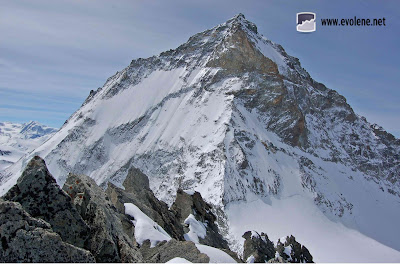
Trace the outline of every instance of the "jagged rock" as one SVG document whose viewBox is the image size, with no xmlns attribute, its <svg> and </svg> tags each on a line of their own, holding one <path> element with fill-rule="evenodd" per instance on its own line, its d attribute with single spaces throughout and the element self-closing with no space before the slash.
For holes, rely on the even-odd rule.
<svg viewBox="0 0 400 265">
<path fill-rule="evenodd" d="M 184 240 L 183 234 L 184 234 L 182 226 L 179 221 L 174 212 L 169 210 L 167 204 L 158 200 L 150 189 L 148 177 L 136 168 L 131 168 L 123 184 L 125 190 L 121 189 L 110 183 L 109 183 L 106 191 L 111 201 L 121 214 L 125 213 L 124 203 L 133 203 L 144 213 L 157 223 L 172 237 L 178 240 Z"/>
<path fill-rule="evenodd" d="M 26 211 L 33 217 L 42 219 L 48 222 L 51 226 L 54 232 L 58 233 L 64 241 L 69 243 L 78 247 L 84 247 L 90 232 L 89 228 L 73 205 L 70 198 L 65 192 L 60 189 L 55 180 L 49 172 L 43 159 L 36 155 L 28 164 L 15 185 L 5 194 L 3 198 L 10 201 L 19 202 L 25 211 Z"/>
<path fill-rule="evenodd" d="M 142 258 L 137 246 L 134 236 L 133 227 L 129 219 L 124 214 L 120 214 L 106 197 L 105 193 L 89 176 L 69 174 L 65 183 L 63 189 L 72 199 L 73 203 L 84 220 L 90 226 L 90 234 L 87 247 L 95 257 L 97 262 L 107 263 L 112 262 L 122 262 L 127 263 L 138 262 L 142 262 Z"/>
<path fill-rule="evenodd" d="M 181 189 L 178 189 L 176 199 L 172 206 L 171 205 L 171 210 L 176 212 L 180 222 L 184 223 L 185 219 L 191 214 L 193 214 L 198 222 L 207 223 L 206 230 L 206 236 L 203 238 L 199 237 L 199 243 L 217 248 L 224 249 L 229 249 L 227 242 L 223 238 L 219 232 L 217 225 L 215 223 L 216 219 L 215 215 L 211 211 L 211 206 L 204 201 L 200 193 L 196 192 L 191 195 L 185 192 Z M 187 227 L 185 232 L 189 231 Z"/>
<path fill-rule="evenodd" d="M 156 247 L 150 248 L 150 241 L 146 240 L 141 247 L 140 250 L 146 263 L 164 263 L 176 257 L 180 257 L 194 263 L 209 263 L 209 257 L 205 254 L 201 253 L 196 247 L 194 243 L 189 241 L 179 241 L 172 239 L 173 240 L 160 242 Z"/>
<path fill-rule="evenodd" d="M 313 263 L 313 258 L 306 247 L 302 245 L 296 241 L 294 236 L 286 237 L 286 240 L 283 244 L 279 239 L 276 246 L 270 241 L 265 233 L 258 234 L 257 232 L 253 231 L 248 231 L 242 236 L 245 240 L 244 244 L 243 259 L 246 261 L 253 263 L 288 263 L 286 262 L 295 263 Z"/>
<path fill-rule="evenodd" d="M 211 67 L 220 67 L 230 74 L 236 74 L 246 72 L 259 72 L 264 74 L 275 75 L 279 76 L 278 67 L 272 60 L 266 57 L 259 51 L 248 37 L 245 29 L 243 29 L 242 20 L 239 19 L 232 22 L 231 34 L 222 42 L 216 47 L 216 51 L 219 56 L 216 56 L 209 61 L 206 66 Z M 230 50 L 225 48 L 230 45 Z M 247 22 L 252 24 L 256 27 L 252 22 Z"/>
<path fill-rule="evenodd" d="M 14 263 L 17 262 L 28 262 L 35 263 L 42 262 L 49 263 L 62 262 L 73 263 L 77 262 L 79 263 L 96 262 L 91 253 L 85 250 L 64 242 L 58 234 L 52 231 L 50 224 L 40 219 L 33 218 L 22 208 L 20 204 L 16 202 L 4 201 L 0 199 L 0 235 L 1 241 L 0 262 Z"/>
<path fill-rule="evenodd" d="M 139 192 L 144 189 L 146 190 L 150 190 L 149 180 L 147 176 L 140 171 L 139 169 L 132 167 L 123 183 L 126 192 Z"/>
<path fill-rule="evenodd" d="M 246 262 L 250 257 L 254 263 L 264 263 L 275 257 L 275 251 L 274 244 L 270 241 L 268 237 L 265 233 L 261 233 L 261 235 L 254 231 L 248 231 L 242 236 L 245 240 L 244 245 L 243 258 Z"/>
<path fill-rule="evenodd" d="M 279 255 L 280 256 L 284 259 L 292 263 L 313 263 L 313 258 L 307 248 L 296 241 L 295 237 L 291 235 L 291 236 L 286 237 L 286 241 L 283 243 L 279 240 L 278 239 L 276 250 Z M 290 252 L 290 256 L 286 253 Z"/>
</svg>

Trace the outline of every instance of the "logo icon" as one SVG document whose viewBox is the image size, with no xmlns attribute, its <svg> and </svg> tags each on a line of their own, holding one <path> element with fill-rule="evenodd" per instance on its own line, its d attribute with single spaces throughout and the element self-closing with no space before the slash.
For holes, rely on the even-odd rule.
<svg viewBox="0 0 400 265">
<path fill-rule="evenodd" d="M 316 31 L 316 14 L 311 12 L 301 12 L 296 14 L 296 19 L 297 25 L 296 27 L 297 31 L 302 32 L 312 32 Z"/>
</svg>

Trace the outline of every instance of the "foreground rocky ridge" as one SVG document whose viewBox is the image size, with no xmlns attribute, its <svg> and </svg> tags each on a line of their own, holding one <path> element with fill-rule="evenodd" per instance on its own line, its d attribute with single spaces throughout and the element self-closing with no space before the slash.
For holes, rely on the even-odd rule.
<svg viewBox="0 0 400 265">
<path fill-rule="evenodd" d="M 152 262 L 163 263 L 177 257 L 183 258 L 191 262 L 215 262 L 215 257 L 209 257 L 197 244 L 207 245 L 227 257 L 232 257 L 231 262 L 242 262 L 235 252 L 230 251 L 227 243 L 220 234 L 209 204 L 205 203 L 199 193 L 188 194 L 180 190 L 176 201 L 170 211 L 165 203 L 158 201 L 150 189 L 147 177 L 138 170 L 131 170 L 125 182 L 125 191 L 110 184 L 106 192 L 87 176 L 70 174 L 61 190 L 49 172 L 43 159 L 36 156 L 28 164 L 18 182 L 0 201 L 0 235 L 1 241 L 0 262 L 134 262 Z M 135 239 L 135 220 L 125 214 L 124 203 L 133 203 L 172 236 L 170 240 L 160 242 L 151 248 L 149 239 L 140 244 Z M 246 234 L 245 251 L 242 258 L 248 259 L 251 255 L 255 257 L 264 255 L 263 258 L 257 258 L 252 262 L 264 262 L 275 258 L 276 253 L 281 254 L 274 261 L 312 262 L 312 258 L 297 258 L 297 252 L 288 256 L 280 250 L 281 245 L 274 246 L 269 243 L 267 253 L 264 247 L 260 247 L 256 237 L 250 237 Z M 190 232 L 197 233 L 184 221 L 193 215 L 195 221 L 206 223 L 206 235 L 197 234 L 201 242 L 193 242 L 185 236 Z M 289 244 L 299 244 L 293 239 L 290 243 L 285 243 L 284 248 Z"/>
<path fill-rule="evenodd" d="M 34 218 L 25 211 L 19 203 L 0 200 L 0 231 L 1 241 L 0 262 L 14 263 L 17 262 L 30 262 L 34 263 L 43 262 L 95 262 L 93 255 L 88 251 L 70 244 L 63 241 L 59 234 L 55 233 L 52 229 L 50 224 L 41 219 Z"/>
<path fill-rule="evenodd" d="M 217 26 L 195 35 L 179 47 L 149 58 L 132 60 L 131 64 L 108 79 L 102 88 L 92 92 L 84 103 L 50 140 L 0 174 L 0 195 L 4 193 L 15 184 L 23 169 L 35 154 L 44 158 L 59 184 L 63 185 L 69 172 L 88 175 L 104 188 L 111 182 L 123 191 L 123 184 L 130 170 L 136 168 L 149 177 L 151 189 L 156 198 L 172 206 L 178 189 L 199 191 L 206 202 L 212 204 L 221 232 L 234 251 L 241 252 L 241 235 L 252 227 L 237 229 L 242 226 L 229 219 L 231 206 L 240 203 L 245 210 L 255 199 L 264 202 L 264 206 L 272 211 L 270 202 L 294 203 L 289 199 L 295 196 L 303 200 L 308 209 L 315 209 L 324 215 L 313 215 L 300 225 L 293 221 L 293 233 L 306 242 L 310 249 L 323 253 L 322 246 L 314 240 L 314 234 L 321 234 L 321 238 L 329 237 L 329 226 L 337 224 L 360 232 L 360 237 L 343 239 L 338 237 L 337 245 L 345 251 L 355 245 L 363 245 L 365 236 L 397 251 L 390 256 L 371 251 L 366 251 L 379 260 L 399 254 L 398 225 L 400 218 L 398 207 L 400 200 L 400 142 L 381 127 L 368 123 L 366 119 L 356 114 L 340 94 L 313 80 L 297 59 L 287 54 L 283 48 L 262 36 L 255 25 L 240 14 Z M 165 230 L 173 229 L 164 223 L 166 214 L 153 215 Z M 271 234 L 268 228 L 278 230 L 280 225 L 258 228 Z M 314 233 L 304 232 L 303 225 L 320 231 Z M 175 240 L 183 231 L 168 231 Z M 287 222 L 287 216 L 282 214 L 275 223 Z M 334 262 L 338 256 L 325 253 Z M 255 211 L 254 215 L 261 219 L 260 212 Z M 322 221 L 325 227 L 313 224 Z M 368 258 L 360 251 L 358 256 Z M 346 254 L 353 258 L 353 251 Z M 283 231 L 272 237 L 278 238 Z"/>
</svg>

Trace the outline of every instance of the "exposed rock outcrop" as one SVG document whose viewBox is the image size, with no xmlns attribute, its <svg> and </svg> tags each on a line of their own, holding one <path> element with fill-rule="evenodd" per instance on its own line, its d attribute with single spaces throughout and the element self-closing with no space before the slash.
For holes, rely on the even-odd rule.
<svg viewBox="0 0 400 265">
<path fill-rule="evenodd" d="M 119 212 L 124 214 L 125 210 L 124 203 L 133 203 L 144 213 L 158 224 L 172 237 L 178 240 L 184 240 L 183 234 L 184 234 L 182 226 L 179 221 L 174 212 L 169 210 L 167 204 L 158 200 L 150 189 L 148 177 L 139 170 L 135 168 L 131 168 L 123 184 L 125 190 L 121 189 L 110 183 L 108 185 L 106 192 L 112 202 Z"/>
<path fill-rule="evenodd" d="M 261 235 L 254 231 L 248 231 L 242 236 L 245 240 L 244 245 L 243 258 L 246 262 L 250 259 L 255 263 L 262 263 L 266 262 L 275 257 L 275 251 L 274 244 L 270 241 L 268 237 L 265 233 L 261 233 Z"/>
<path fill-rule="evenodd" d="M 36 155 L 28 164 L 16 184 L 4 195 L 3 199 L 20 203 L 23 209 L 29 213 L 33 217 L 42 219 L 50 224 L 54 232 L 58 233 L 64 241 L 79 247 L 83 247 L 86 245 L 90 230 L 78 212 L 73 205 L 70 198 L 65 192 L 61 190 L 55 180 L 49 172 L 43 159 Z"/>
<path fill-rule="evenodd" d="M 120 214 L 111 203 L 106 196 L 105 192 L 88 176 L 69 174 L 69 175 L 62 189 L 73 199 L 71 200 L 86 223 L 90 228 L 90 234 L 87 247 L 93 254 L 98 262 L 122 262 L 126 263 L 139 262 L 143 262 L 142 258 L 138 250 L 134 235 L 133 227 L 130 221 L 124 214 Z"/>
<path fill-rule="evenodd" d="M 173 239 L 169 241 L 164 241 L 160 243 L 154 248 L 150 248 L 150 241 L 145 241 L 141 247 L 140 250 L 146 262 L 153 263 L 164 263 L 170 260 L 175 257 L 180 257 L 194 263 L 209 263 L 209 257 L 205 254 L 201 253 L 196 247 L 194 243 L 189 241 L 178 241 Z"/>
<path fill-rule="evenodd" d="M 83 248 L 90 251 L 93 262 L 143 262 L 142 257 L 135 244 L 132 224 L 124 214 L 120 214 L 106 197 L 105 192 L 89 177 L 70 174 L 62 191 L 49 172 L 43 159 L 35 156 L 29 163 L 15 186 L 2 198 L 21 203 L 23 209 L 38 220 L 44 220 L 51 232 L 56 232 L 61 241 L 67 242 L 79 248 Z M 76 262 L 71 258 L 68 262 Z"/>
<path fill-rule="evenodd" d="M 313 258 L 308 249 L 303 245 L 296 241 L 295 237 L 291 235 L 291 236 L 286 237 L 286 238 L 285 242 L 280 242 L 282 241 L 278 240 L 276 248 L 277 253 L 284 259 L 292 263 L 313 263 Z"/>
<path fill-rule="evenodd" d="M 176 201 L 169 210 L 166 204 L 158 200 L 150 190 L 147 176 L 135 169 L 131 170 L 124 184 L 125 190 L 116 187 L 110 183 L 106 193 L 89 176 L 69 174 L 62 191 L 49 173 L 43 159 L 35 156 L 29 163 L 16 185 L 0 200 L 0 235 L 1 243 L 0 262 L 127 262 L 131 263 L 140 262 L 163 263 L 177 257 L 183 258 L 191 262 L 210 262 L 210 257 L 199 251 L 197 243 L 210 246 L 209 251 L 222 254 L 221 249 L 238 262 L 242 262 L 235 253 L 229 250 L 227 243 L 219 232 L 211 206 L 204 201 L 198 192 L 188 193 L 178 189 Z M 306 247 L 297 242 L 293 236 L 287 237 L 285 242 L 278 241 L 275 248 L 265 233 L 247 232 L 243 235 L 245 239 L 243 256 L 246 261 L 253 262 L 312 262 L 312 257 Z M 124 203 L 133 204 L 142 211 L 142 215 L 146 214 L 151 229 L 156 226 L 160 229 L 161 224 L 167 233 L 175 237 L 167 241 L 163 241 L 151 246 L 150 237 L 145 237 L 140 246 L 136 243 L 135 228 L 139 229 L 138 220 L 134 220 L 125 213 Z M 191 221 L 203 228 L 193 228 Z"/>
<path fill-rule="evenodd" d="M 260 234 L 254 231 L 248 231 L 242 236 L 245 240 L 244 244 L 243 259 L 250 263 L 288 263 L 286 262 L 295 263 L 313 263 L 313 258 L 312 256 L 306 247 L 297 242 L 294 236 L 286 237 L 285 242 L 283 242 L 279 239 L 275 245 L 270 241 L 265 233 Z"/>
<path fill-rule="evenodd" d="M 35 263 L 42 262 L 48 263 L 61 262 L 73 263 L 77 262 L 79 263 L 96 262 L 93 256 L 90 252 L 67 243 L 63 242 L 61 237 L 51 229 L 50 224 L 40 219 L 33 218 L 22 208 L 20 204 L 16 202 L 4 201 L 0 199 L 0 235 L 1 241 L 0 262 L 14 263 L 17 262 L 31 262 Z"/>
<path fill-rule="evenodd" d="M 189 228 L 187 224 L 185 225 L 185 220 L 190 216 L 188 215 L 193 214 L 197 221 L 201 222 L 206 224 L 206 233 L 205 238 L 199 237 L 199 243 L 218 248 L 223 249 L 229 249 L 227 242 L 223 238 L 219 232 L 217 225 L 215 224 L 216 216 L 212 213 L 210 205 L 204 201 L 200 193 L 195 192 L 191 195 L 187 193 L 180 189 L 178 189 L 177 196 L 175 201 L 171 207 L 171 210 L 176 212 L 180 222 L 186 226 L 184 229 L 187 234 L 189 232 Z"/>
</svg>

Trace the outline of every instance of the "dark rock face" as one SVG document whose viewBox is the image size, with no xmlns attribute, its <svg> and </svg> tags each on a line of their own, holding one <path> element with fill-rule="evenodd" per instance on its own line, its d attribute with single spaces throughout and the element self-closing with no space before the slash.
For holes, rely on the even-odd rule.
<svg viewBox="0 0 400 265">
<path fill-rule="evenodd" d="M 242 25 L 238 20 L 232 24 L 232 34 L 228 37 L 216 47 L 217 52 L 219 52 L 220 56 L 212 59 L 207 64 L 208 67 L 220 67 L 226 70 L 230 74 L 234 73 L 255 72 L 263 73 L 264 74 L 279 75 L 277 66 L 271 59 L 267 58 L 258 50 L 254 46 L 243 29 L 242 30 Z M 226 49 L 226 47 L 231 47 L 230 49 Z"/>
<path fill-rule="evenodd" d="M 227 243 L 219 233 L 218 228 L 215 224 L 216 218 L 210 205 L 206 203 L 197 191 L 191 195 L 178 189 L 176 201 L 169 210 L 166 204 L 158 200 L 150 190 L 147 176 L 135 169 L 131 169 L 124 184 L 126 189 L 122 190 L 110 184 L 106 193 L 88 176 L 69 174 L 62 191 L 48 171 L 44 162 L 39 156 L 31 160 L 17 183 L 0 201 L 0 235 L 1 243 L 0 262 L 140 262 L 163 263 L 176 257 L 180 257 L 192 262 L 208 263 L 211 258 L 199 251 L 192 241 L 184 241 L 182 224 L 189 215 L 195 216 L 196 220 L 206 224 L 206 236 L 199 239 L 200 243 L 223 250 L 237 261 L 242 262 L 228 247 Z M 284 243 L 278 241 L 276 249 L 265 233 L 247 232 L 243 235 L 245 239 L 243 258 L 255 262 L 312 262 L 312 257 L 307 248 L 298 243 L 293 236 L 287 237 Z M 141 246 L 137 245 L 134 235 L 134 225 L 125 213 L 124 203 L 133 203 L 175 238 L 158 243 L 155 247 L 150 247 L 150 241 L 146 240 Z"/>
<path fill-rule="evenodd" d="M 150 241 L 148 240 L 144 242 L 140 249 L 141 252 L 146 262 L 151 263 L 164 263 L 176 257 L 180 257 L 194 263 L 209 263 L 209 257 L 205 254 L 201 253 L 196 247 L 194 243 L 190 241 L 178 241 L 173 239 L 168 242 L 164 241 L 160 243 L 154 248 L 150 248 Z"/>
<path fill-rule="evenodd" d="M 83 175 L 77 175 L 69 174 L 63 189 L 72 199 L 73 204 L 77 209 L 79 213 L 90 228 L 90 234 L 87 247 L 95 257 L 97 262 L 122 262 L 127 263 L 138 262 L 142 262 L 142 258 L 138 250 L 136 242 L 134 237 L 132 224 L 126 216 L 119 213 L 107 198 L 105 192 L 95 183 L 93 179 Z"/>
<path fill-rule="evenodd" d="M 286 237 L 286 241 L 283 243 L 278 240 L 276 250 L 282 258 L 292 263 L 313 263 L 313 258 L 307 248 L 296 241 L 295 237 L 291 235 L 290 237 Z M 285 248 L 288 248 L 288 246 L 291 251 L 290 252 L 290 256 L 285 253 Z"/>
<path fill-rule="evenodd" d="M 261 233 L 261 235 L 254 231 L 248 231 L 241 237 L 245 238 L 243 256 L 243 258 L 245 261 L 257 263 L 266 263 L 264 262 L 273 263 L 313 263 L 313 258 L 312 256 L 306 247 L 297 242 L 294 236 L 286 237 L 286 241 L 282 243 L 279 239 L 276 246 L 270 241 L 265 233 Z"/>
<path fill-rule="evenodd" d="M 76 262 L 80 263 L 95 262 L 95 260 L 91 253 L 87 251 L 67 243 L 63 242 L 60 236 L 52 230 L 50 224 L 40 219 L 33 218 L 23 209 L 19 203 L 15 202 L 4 201 L 0 199 L 0 235 L 1 241 L 0 262 L 31 262 L 35 263 L 42 262 L 48 263 L 63 262 L 71 263 Z"/>
<path fill-rule="evenodd" d="M 123 185 L 125 189 L 126 192 L 132 192 L 130 193 L 141 191 L 142 189 L 149 190 L 150 190 L 149 180 L 147 176 L 140 171 L 139 169 L 132 167 L 128 173 L 128 177 L 124 180 Z"/>
<path fill-rule="evenodd" d="M 123 184 L 125 190 L 121 189 L 110 183 L 109 184 L 106 192 L 114 206 L 115 206 L 120 213 L 124 214 L 125 212 L 124 203 L 133 203 L 144 213 L 157 223 L 173 238 L 180 240 L 184 240 L 183 234 L 184 234 L 182 226 L 174 212 L 169 210 L 167 204 L 158 200 L 150 189 L 148 177 L 136 168 L 131 168 Z"/>
<path fill-rule="evenodd" d="M 0 155 L 2 156 L 6 156 L 11 154 L 11 151 L 4 151 L 0 150 Z"/>
<path fill-rule="evenodd" d="M 215 54 L 218 55 L 210 59 L 206 65 L 210 67 L 218 67 L 224 69 L 218 75 L 218 79 L 222 79 L 232 75 L 242 78 L 243 73 L 248 73 L 249 77 L 249 82 L 257 82 L 257 88 L 244 90 L 233 93 L 237 101 L 243 100 L 246 107 L 250 109 L 256 109 L 262 113 L 268 114 L 269 118 L 266 122 L 267 128 L 272 130 L 282 137 L 285 142 L 293 146 L 300 146 L 304 147 L 306 145 L 307 135 L 305 123 L 305 118 L 301 109 L 295 100 L 288 95 L 288 90 L 284 83 L 285 77 L 279 73 L 278 67 L 275 62 L 263 55 L 257 47 L 256 42 L 265 40 L 258 40 L 249 36 L 248 30 L 257 32 L 255 25 L 239 16 L 233 19 L 231 27 L 231 33 L 221 42 L 215 47 Z M 286 54 L 288 61 L 293 60 Z M 295 74 L 292 79 L 299 79 Z M 282 47 L 282 56 L 284 51 Z"/>
<path fill-rule="evenodd" d="M 204 201 L 200 193 L 196 192 L 192 195 L 187 194 L 182 190 L 178 188 L 177 196 L 175 201 L 171 207 L 171 210 L 176 212 L 179 219 L 180 223 L 184 223 L 185 219 L 192 213 L 199 222 L 207 223 L 206 231 L 207 231 L 205 238 L 199 238 L 199 243 L 210 246 L 222 249 L 229 249 L 227 242 L 223 238 L 220 234 L 218 228 L 215 224 L 216 219 L 215 215 L 211 211 L 211 206 Z M 186 228 L 186 232 L 188 232 L 188 228 Z"/>
<path fill-rule="evenodd" d="M 79 247 L 84 247 L 89 236 L 90 230 L 78 212 L 73 205 L 69 196 L 63 191 L 59 187 L 49 172 L 43 159 L 36 155 L 28 164 L 21 176 L 18 180 L 16 185 L 11 188 L 6 195 L 2 199 L 21 203 L 23 209 L 29 213 L 33 217 L 43 219 L 50 224 L 54 232 L 58 233 L 64 241 Z"/>
<path fill-rule="evenodd" d="M 20 202 L 24 210 L 45 223 L 52 233 L 52 237 L 57 236 L 62 244 L 70 243 L 80 251 L 86 251 L 80 248 L 89 250 L 91 262 L 144 262 L 137 247 L 134 236 L 134 230 L 131 222 L 124 214 L 120 214 L 106 197 L 104 192 L 93 180 L 86 176 L 69 175 L 64 187 L 64 191 L 60 189 L 55 181 L 48 171 L 44 162 L 39 156 L 31 160 L 15 186 L 5 195 L 3 199 Z M 32 255 L 40 255 L 40 249 L 32 249 Z M 67 262 L 77 262 L 83 260 L 70 258 Z M 19 240 L 25 240 L 18 237 L 17 243 L 22 244 Z M 14 262 L 19 259 L 9 258 Z M 59 258 L 65 258 L 61 254 Z M 48 247 L 52 247 L 50 242 Z"/>
<path fill-rule="evenodd" d="M 243 258 L 246 262 L 252 255 L 254 259 L 254 263 L 264 263 L 275 257 L 275 250 L 274 245 L 269 239 L 267 235 L 263 233 L 259 234 L 256 232 L 247 231 L 242 237 L 245 239 L 244 245 Z"/>
</svg>

